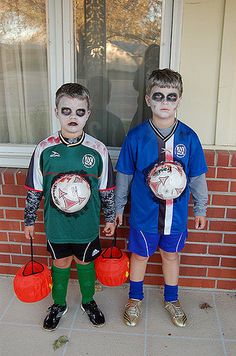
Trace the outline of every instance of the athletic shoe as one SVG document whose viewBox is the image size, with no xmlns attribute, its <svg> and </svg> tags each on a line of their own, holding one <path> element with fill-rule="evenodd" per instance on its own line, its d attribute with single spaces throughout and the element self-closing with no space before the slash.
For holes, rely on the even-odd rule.
<svg viewBox="0 0 236 356">
<path fill-rule="evenodd" d="M 105 318 L 103 314 L 99 308 L 94 300 L 93 300 L 90 302 L 85 304 L 81 304 L 81 309 L 85 312 L 86 312 L 89 318 L 89 319 L 94 326 L 99 327 L 103 326 L 105 323 Z"/>
<path fill-rule="evenodd" d="M 58 326 L 60 320 L 63 315 L 66 314 L 67 310 L 68 310 L 67 305 L 63 306 L 62 306 L 58 304 L 54 304 L 48 308 L 48 310 L 49 312 L 44 320 L 43 327 L 46 330 L 51 331 L 55 330 Z"/>
<path fill-rule="evenodd" d="M 124 313 L 123 318 L 124 323 L 128 326 L 136 326 L 140 318 L 141 314 L 141 308 L 142 300 L 134 299 L 129 299 L 127 304 L 125 305 L 125 309 Z"/>
<path fill-rule="evenodd" d="M 179 301 L 178 299 L 177 301 L 173 302 L 164 301 L 164 306 L 170 315 L 171 319 L 174 324 L 175 325 L 181 327 L 185 327 L 187 323 L 187 317 L 183 310 Z"/>
</svg>

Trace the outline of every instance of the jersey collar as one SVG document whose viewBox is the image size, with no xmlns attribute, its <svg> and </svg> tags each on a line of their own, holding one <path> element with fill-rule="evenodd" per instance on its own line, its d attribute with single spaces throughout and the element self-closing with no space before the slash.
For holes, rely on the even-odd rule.
<svg viewBox="0 0 236 356">
<path fill-rule="evenodd" d="M 151 127 L 157 136 L 161 138 L 160 139 L 164 141 L 164 142 L 168 141 L 169 138 L 173 135 L 176 130 L 179 123 L 178 119 L 177 118 L 173 126 L 171 131 L 167 136 L 163 136 L 160 131 L 156 128 L 151 119 L 150 119 L 148 120 Z"/>
<path fill-rule="evenodd" d="M 83 142 L 85 137 L 85 133 L 83 132 L 81 136 L 72 140 L 69 139 L 62 136 L 61 132 L 59 132 L 59 136 L 62 143 L 66 145 L 67 147 L 71 147 L 79 145 Z"/>
</svg>

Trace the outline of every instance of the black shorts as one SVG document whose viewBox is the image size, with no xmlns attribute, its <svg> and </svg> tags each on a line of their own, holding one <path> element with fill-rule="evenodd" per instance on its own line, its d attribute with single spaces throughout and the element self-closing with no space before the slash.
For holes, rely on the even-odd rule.
<svg viewBox="0 0 236 356">
<path fill-rule="evenodd" d="M 102 249 L 101 250 L 100 240 L 98 236 L 96 239 L 91 242 L 87 243 L 79 244 L 73 244 L 69 243 L 61 244 L 53 243 L 49 241 L 47 243 L 47 249 L 50 253 L 53 259 L 59 259 L 67 257 L 74 255 L 78 260 L 85 262 L 90 262 L 97 258 L 101 253 Z"/>
</svg>

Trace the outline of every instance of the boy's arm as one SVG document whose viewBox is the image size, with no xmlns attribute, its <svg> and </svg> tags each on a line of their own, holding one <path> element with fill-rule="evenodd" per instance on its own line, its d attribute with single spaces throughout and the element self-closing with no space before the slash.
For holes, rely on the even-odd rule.
<svg viewBox="0 0 236 356">
<path fill-rule="evenodd" d="M 195 224 L 196 229 L 203 229 L 205 225 L 206 221 L 206 214 L 208 199 L 208 191 L 205 174 L 201 174 L 200 176 L 192 177 L 190 177 L 189 184 L 190 190 L 192 194 L 194 206 Z"/>
<path fill-rule="evenodd" d="M 25 233 L 25 237 L 30 240 L 30 237 L 33 237 L 34 231 L 34 227 L 37 216 L 36 213 L 39 207 L 41 199 L 42 199 L 43 192 L 34 191 L 29 189 L 27 195 L 26 199 L 26 203 L 24 215 L 24 221 L 25 227 L 24 231 Z"/>
<path fill-rule="evenodd" d="M 106 236 L 111 236 L 114 234 L 115 228 L 115 192 L 114 194 L 115 189 L 101 191 L 99 191 L 101 202 L 101 204 L 105 219 L 106 223 L 104 230 Z"/>
<path fill-rule="evenodd" d="M 122 225 L 123 219 L 123 214 L 124 208 L 127 202 L 130 189 L 131 182 L 133 178 L 133 175 L 129 175 L 119 172 L 117 172 L 116 181 L 116 195 L 115 199 L 116 211 L 116 219 L 118 223 L 118 225 Z"/>
</svg>

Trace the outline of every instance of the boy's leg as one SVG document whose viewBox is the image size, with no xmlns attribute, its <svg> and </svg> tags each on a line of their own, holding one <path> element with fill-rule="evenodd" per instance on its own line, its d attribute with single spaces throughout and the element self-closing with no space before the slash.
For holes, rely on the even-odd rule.
<svg viewBox="0 0 236 356">
<path fill-rule="evenodd" d="M 44 320 L 43 327 L 45 329 L 51 331 L 56 329 L 61 318 L 68 310 L 66 302 L 66 298 L 68 285 L 70 274 L 70 265 L 72 260 L 72 256 L 70 256 L 65 258 L 54 260 L 52 267 L 52 282 L 53 280 L 52 296 L 54 303 L 48 310 L 49 312 Z"/>
<path fill-rule="evenodd" d="M 165 308 L 169 313 L 171 317 L 173 323 L 177 326 L 183 327 L 186 326 L 187 318 L 180 304 L 178 297 L 178 289 L 179 267 L 179 257 L 178 252 L 167 252 L 161 249 L 160 250 L 162 261 L 162 267 L 165 284 L 164 287 L 164 304 Z"/>
<path fill-rule="evenodd" d="M 93 298 L 95 293 L 95 283 L 96 275 L 93 261 L 89 263 L 83 263 L 76 258 L 76 266 L 78 274 L 78 278 L 81 292 L 82 296 L 82 300 L 81 309 L 86 312 L 92 324 L 97 327 L 103 326 L 105 323 L 105 318 L 103 314 L 97 305 Z"/>
<path fill-rule="evenodd" d="M 148 257 L 140 256 L 134 253 L 132 253 L 130 261 L 130 281 L 129 300 L 125 307 L 124 315 L 123 317 L 124 323 L 128 326 L 136 326 L 140 318 L 141 312 L 141 307 L 142 301 L 144 297 L 143 287 L 143 283 L 146 269 Z"/>
<path fill-rule="evenodd" d="M 179 256 L 178 252 L 174 252 L 174 253 L 164 251 L 160 248 L 160 252 L 162 259 L 162 268 L 164 279 L 166 285 L 176 286 L 178 285 L 179 271 Z"/>
<path fill-rule="evenodd" d="M 125 306 L 125 309 L 123 319 L 125 324 L 129 326 L 136 326 L 140 318 L 141 312 L 141 307 L 142 301 L 144 297 L 143 289 L 143 285 L 146 268 L 149 257 L 154 254 L 157 248 L 160 236 L 159 234 L 147 233 L 140 230 L 136 230 L 131 227 L 129 237 L 128 250 L 132 253 L 130 263 L 130 285 L 129 298 L 128 302 Z"/>
<path fill-rule="evenodd" d="M 147 263 L 148 261 L 148 257 L 146 257 L 140 256 L 134 253 L 131 254 L 130 265 L 130 285 L 129 298 L 137 299 L 141 300 L 144 298 L 143 285 L 144 278 L 146 270 Z"/>
<path fill-rule="evenodd" d="M 94 261 L 87 264 L 76 264 L 77 271 L 78 275 L 78 280 L 80 285 L 80 289 L 82 296 L 82 304 L 85 304 L 90 302 L 94 299 L 93 298 L 95 291 L 95 281 L 96 277 L 94 265 Z"/>
</svg>

